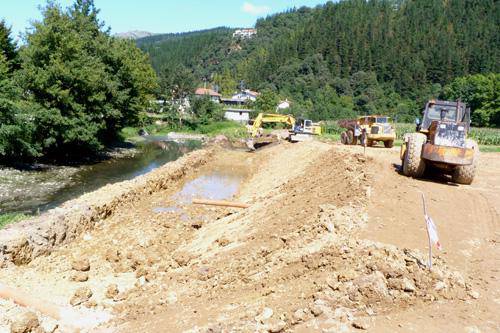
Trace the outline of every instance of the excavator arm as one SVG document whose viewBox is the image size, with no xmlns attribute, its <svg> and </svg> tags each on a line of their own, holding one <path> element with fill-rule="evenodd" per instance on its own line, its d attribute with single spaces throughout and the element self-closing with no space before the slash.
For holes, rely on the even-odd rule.
<svg viewBox="0 0 500 333">
<path fill-rule="evenodd" d="M 250 125 L 248 129 L 249 135 L 254 138 L 260 135 L 262 125 L 265 123 L 282 123 L 288 125 L 292 129 L 296 121 L 294 117 L 290 115 L 274 114 L 268 114 L 260 113 L 254 120 L 252 125 Z"/>
</svg>

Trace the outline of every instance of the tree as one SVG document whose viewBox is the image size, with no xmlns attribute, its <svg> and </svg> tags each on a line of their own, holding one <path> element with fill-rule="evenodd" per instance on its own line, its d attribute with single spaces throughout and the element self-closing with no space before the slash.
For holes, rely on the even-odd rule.
<svg viewBox="0 0 500 333">
<path fill-rule="evenodd" d="M 44 154 L 60 155 L 74 155 L 84 153 L 96 152 L 116 137 L 119 130 L 124 126 L 134 124 L 138 121 L 140 112 L 148 106 L 149 96 L 156 87 L 156 76 L 149 63 L 147 57 L 130 42 L 115 39 L 109 36 L 108 32 L 102 30 L 103 25 L 97 18 L 98 12 L 91 0 L 77 0 L 72 7 L 65 10 L 51 2 L 42 11 L 43 17 L 42 21 L 33 23 L 33 28 L 26 36 L 26 45 L 20 53 L 23 64 L 18 76 L 30 102 L 40 105 L 41 109 L 33 115 L 36 126 L 34 137 L 35 141 L 41 142 Z"/>
<path fill-rule="evenodd" d="M 196 123 L 203 125 L 207 125 L 214 121 L 219 121 L 223 119 L 223 111 L 221 107 L 215 103 L 211 101 L 208 96 L 204 96 L 200 97 L 196 97 L 192 104 L 191 110 L 195 117 Z"/>
<path fill-rule="evenodd" d="M 472 112 L 471 116 L 473 125 L 478 126 L 491 126 L 500 127 L 500 74 L 491 73 L 486 75 L 480 74 L 457 78 L 444 88 L 442 97 L 446 99 L 456 100 L 460 99 L 464 102 L 471 108 Z"/>
<path fill-rule="evenodd" d="M 11 28 L 7 26 L 6 22 L 3 19 L 0 23 L 0 54 L 4 56 L 4 60 L 7 64 L 10 72 L 11 71 L 18 68 L 19 64 L 18 53 L 17 54 L 16 44 L 13 40 L 11 34 Z"/>
<path fill-rule="evenodd" d="M 165 99 L 172 100 L 180 100 L 185 98 L 192 94 L 196 86 L 195 79 L 192 72 L 188 68 L 183 65 L 180 65 L 175 67 L 167 66 L 163 67 L 159 75 L 160 89 L 160 96 Z"/>
<path fill-rule="evenodd" d="M 16 86 L 9 73 L 9 64 L 3 54 L 0 54 L 0 161 L 7 162 L 12 157 L 16 157 L 17 161 L 38 156 L 40 153 L 40 148 L 37 143 L 32 140 L 33 127 L 28 110 L 32 110 L 34 106 L 21 102 L 21 90 Z"/>
<path fill-rule="evenodd" d="M 268 113 L 275 113 L 279 102 L 279 98 L 277 94 L 273 91 L 269 89 L 266 89 L 262 91 L 262 93 L 257 98 L 255 102 L 255 106 L 258 111 Z"/>
</svg>

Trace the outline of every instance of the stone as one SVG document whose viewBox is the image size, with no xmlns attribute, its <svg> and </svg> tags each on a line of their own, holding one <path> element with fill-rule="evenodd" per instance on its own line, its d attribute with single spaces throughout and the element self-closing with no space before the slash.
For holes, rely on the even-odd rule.
<svg viewBox="0 0 500 333">
<path fill-rule="evenodd" d="M 314 304 L 310 306 L 310 310 L 312 314 L 316 317 L 317 317 L 324 313 L 323 309 L 319 306 L 315 304 Z"/>
<path fill-rule="evenodd" d="M 267 307 L 263 309 L 262 313 L 255 317 L 255 320 L 259 322 L 261 322 L 268 319 L 272 317 L 274 312 L 272 312 L 274 311 L 270 308 Z"/>
<path fill-rule="evenodd" d="M 371 299 L 376 300 L 384 299 L 389 296 L 386 280 L 383 274 L 379 271 L 376 271 L 368 275 L 362 276 L 354 280 L 353 284 L 358 291 L 364 296 Z"/>
<path fill-rule="evenodd" d="M 15 319 L 13 321 L 11 325 L 11 333 L 25 333 L 40 332 L 40 325 L 37 315 L 32 312 L 25 312 L 20 315 Z"/>
<path fill-rule="evenodd" d="M 266 330 L 271 333 L 278 333 L 284 331 L 286 324 L 287 323 L 282 320 L 276 319 L 268 319 L 263 322 L 263 323 Z"/>
<path fill-rule="evenodd" d="M 105 258 L 108 262 L 115 263 L 120 261 L 120 253 L 118 250 L 114 249 L 107 249 L 105 254 Z"/>
<path fill-rule="evenodd" d="M 85 259 L 77 259 L 72 261 L 72 268 L 73 270 L 85 272 L 90 270 L 90 264 L 88 259 L 84 258 Z"/>
<path fill-rule="evenodd" d="M 87 301 L 91 298 L 93 294 L 89 287 L 79 287 L 75 292 L 75 293 L 70 300 L 70 304 L 73 306 L 76 306 L 81 304 Z"/>
<path fill-rule="evenodd" d="M 174 254 L 173 259 L 180 267 L 188 265 L 191 260 L 191 256 L 188 253 L 184 252 L 178 252 Z"/>
<path fill-rule="evenodd" d="M 402 283 L 403 283 L 402 287 L 403 291 L 408 292 L 414 292 L 416 289 L 414 282 L 407 278 L 403 278 Z"/>
<path fill-rule="evenodd" d="M 79 271 L 75 272 L 71 275 L 70 280 L 76 282 L 84 282 L 88 281 L 89 277 L 87 272 L 84 272 Z"/>
<path fill-rule="evenodd" d="M 292 318 L 293 316 L 293 322 L 296 323 L 302 322 L 306 320 L 307 319 L 307 315 L 306 311 L 303 310 L 305 309 L 299 309 L 294 312 Z"/>
<path fill-rule="evenodd" d="M 446 283 L 442 281 L 438 281 L 435 285 L 434 288 L 436 291 L 440 291 L 446 289 L 447 287 Z"/>
<path fill-rule="evenodd" d="M 397 278 L 391 278 L 387 280 L 387 284 L 390 289 L 398 290 L 408 292 L 414 292 L 416 289 L 415 285 L 413 281 L 405 277 L 401 279 Z"/>
<path fill-rule="evenodd" d="M 122 292 L 118 294 L 113 298 L 113 301 L 118 302 L 126 300 L 128 296 L 127 297 L 127 293 L 123 292 Z"/>
<path fill-rule="evenodd" d="M 474 299 L 479 299 L 480 295 L 479 292 L 471 290 L 471 291 L 468 292 L 468 295 Z"/>
<path fill-rule="evenodd" d="M 352 323 L 352 326 L 357 329 L 364 330 L 368 330 L 370 326 L 370 322 L 368 318 L 357 318 L 359 319 L 355 319 Z"/>
<path fill-rule="evenodd" d="M 107 288 L 106 290 L 105 297 L 109 299 L 114 299 L 118 296 L 119 292 L 118 286 L 115 284 L 110 284 Z"/>
</svg>

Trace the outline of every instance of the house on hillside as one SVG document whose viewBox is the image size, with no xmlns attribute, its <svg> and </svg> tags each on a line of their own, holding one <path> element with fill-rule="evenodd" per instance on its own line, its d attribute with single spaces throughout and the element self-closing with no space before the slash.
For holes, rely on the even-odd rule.
<svg viewBox="0 0 500 333">
<path fill-rule="evenodd" d="M 289 109 L 291 105 L 290 101 L 287 100 L 289 99 L 285 99 L 285 100 L 280 102 L 277 107 L 278 113 L 281 110 Z"/>
<path fill-rule="evenodd" d="M 233 38 L 252 38 L 253 36 L 257 34 L 257 30 L 252 28 L 247 28 L 249 29 L 241 29 L 235 30 L 235 32 L 233 34 Z"/>
<path fill-rule="evenodd" d="M 236 108 L 238 107 L 228 107 L 224 109 L 224 118 L 228 120 L 237 121 L 237 122 L 246 124 L 251 119 L 251 115 L 254 111 L 255 110 Z"/>
<path fill-rule="evenodd" d="M 212 89 L 204 88 L 197 88 L 195 92 L 195 96 L 200 97 L 205 96 L 209 96 L 211 101 L 215 102 L 216 103 L 220 103 L 222 95 Z"/>
<path fill-rule="evenodd" d="M 234 100 L 238 100 L 242 102 L 255 101 L 256 101 L 257 97 L 260 96 L 260 93 L 246 89 L 241 91 L 236 94 L 233 95 L 231 99 Z"/>
</svg>

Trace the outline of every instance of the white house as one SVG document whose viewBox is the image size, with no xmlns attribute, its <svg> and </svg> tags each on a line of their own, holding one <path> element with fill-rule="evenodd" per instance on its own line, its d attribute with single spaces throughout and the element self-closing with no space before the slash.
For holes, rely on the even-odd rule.
<svg viewBox="0 0 500 333">
<path fill-rule="evenodd" d="M 231 99 L 234 100 L 238 100 L 242 102 L 251 101 L 256 101 L 257 97 L 261 94 L 260 93 L 253 91 L 247 89 L 239 92 L 237 94 L 233 95 Z"/>
<path fill-rule="evenodd" d="M 257 34 L 257 30 L 252 28 L 248 28 L 250 29 L 239 29 L 234 32 L 233 35 L 234 38 L 251 38 L 255 35 Z"/>
<path fill-rule="evenodd" d="M 205 88 L 197 88 L 195 92 L 195 95 L 198 96 L 209 96 L 211 101 L 218 103 L 220 103 L 220 100 L 222 96 L 217 92 L 211 89 Z"/>
<path fill-rule="evenodd" d="M 246 123 L 250 120 L 251 116 L 250 113 L 254 111 L 252 110 L 233 108 L 227 108 L 223 110 L 225 111 L 224 118 L 226 119 L 236 121 L 242 123 Z"/>
<path fill-rule="evenodd" d="M 277 110 L 282 110 L 291 108 L 290 107 L 290 101 L 288 101 L 287 98 L 285 101 L 281 101 L 279 104 L 278 103 Z"/>
</svg>

